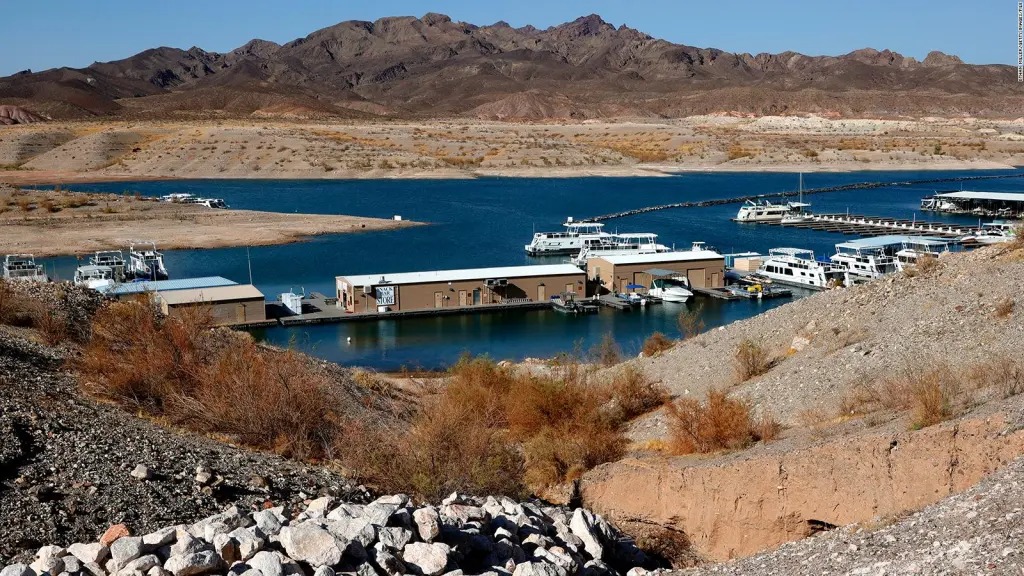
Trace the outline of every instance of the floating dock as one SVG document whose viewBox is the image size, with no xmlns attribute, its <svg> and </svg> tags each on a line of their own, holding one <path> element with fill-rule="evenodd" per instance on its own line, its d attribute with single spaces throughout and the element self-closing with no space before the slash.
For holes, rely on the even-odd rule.
<svg viewBox="0 0 1024 576">
<path fill-rule="evenodd" d="M 514 310 L 537 310 L 548 309 L 552 307 L 550 302 L 524 302 L 466 306 L 453 306 L 435 309 L 420 309 L 401 311 L 375 312 L 348 312 L 338 307 L 336 298 L 327 298 L 320 294 L 312 293 L 302 301 L 303 314 L 292 314 L 282 302 L 267 302 L 267 318 L 282 326 L 293 326 L 347 322 L 372 321 L 394 318 L 429 317 L 448 315 L 495 312 Z"/>
<path fill-rule="evenodd" d="M 901 219 L 897 218 L 848 214 L 820 214 L 807 216 L 804 220 L 783 222 L 779 221 L 755 223 L 830 232 L 849 235 L 870 236 L 897 234 L 912 236 L 927 236 L 953 238 L 976 233 L 978 228 L 948 223 Z"/>
</svg>

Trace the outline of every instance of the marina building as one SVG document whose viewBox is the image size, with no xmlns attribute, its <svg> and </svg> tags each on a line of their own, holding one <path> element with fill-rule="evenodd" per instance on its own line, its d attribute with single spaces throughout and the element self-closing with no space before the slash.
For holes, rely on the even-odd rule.
<svg viewBox="0 0 1024 576">
<path fill-rule="evenodd" d="M 724 285 L 725 259 L 720 253 L 704 249 L 686 251 L 597 257 L 589 259 L 587 263 L 587 276 L 599 294 L 611 292 L 628 292 L 627 286 L 638 285 L 649 287 L 655 277 L 663 277 L 672 272 L 676 273 L 687 278 L 691 286 L 697 288 L 719 288 Z"/>
<path fill-rule="evenodd" d="M 549 301 L 551 297 L 564 292 L 576 293 L 582 296 L 585 292 L 585 273 L 572 264 L 554 264 L 386 274 L 375 274 L 340 276 L 336 278 L 337 306 L 347 313 L 371 313 L 455 310 L 470 310 L 477 308 L 536 304 Z"/>
<path fill-rule="evenodd" d="M 163 314 L 170 316 L 183 309 L 193 307 L 205 307 L 209 309 L 214 323 L 218 325 L 242 325 L 266 322 L 266 303 L 263 293 L 251 284 L 243 285 L 231 285 L 155 292 Z"/>
<path fill-rule="evenodd" d="M 218 276 L 210 277 L 188 278 L 157 281 L 144 281 L 116 283 L 99 287 L 96 289 L 107 296 L 115 298 L 123 298 L 141 294 L 217 287 L 237 285 L 234 281 Z"/>
<path fill-rule="evenodd" d="M 965 213 L 987 216 L 1015 216 L 1024 214 L 1024 193 L 1010 192 L 956 191 L 936 194 L 922 199 L 921 204 L 922 210 L 927 210 L 952 213 Z"/>
</svg>

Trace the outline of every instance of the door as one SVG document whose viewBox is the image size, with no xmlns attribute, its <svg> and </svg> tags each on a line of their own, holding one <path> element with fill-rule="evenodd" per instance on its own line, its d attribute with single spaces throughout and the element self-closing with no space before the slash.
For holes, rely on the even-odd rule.
<svg viewBox="0 0 1024 576">
<path fill-rule="evenodd" d="M 568 293 L 575 293 L 575 284 L 571 283 L 569 283 L 565 285 L 565 292 Z"/>
<path fill-rule="evenodd" d="M 720 287 L 722 286 L 720 273 L 716 272 L 712 272 L 712 286 L 710 287 Z"/>
<path fill-rule="evenodd" d="M 706 282 L 705 269 L 699 269 L 689 270 L 687 273 L 687 277 L 692 287 L 703 288 L 707 288 Z"/>
<path fill-rule="evenodd" d="M 472 295 L 472 301 L 473 305 L 480 305 L 482 302 L 481 297 L 482 293 L 480 289 L 474 289 Z"/>
<path fill-rule="evenodd" d="M 443 296 L 442 292 L 438 291 L 434 293 L 434 308 L 443 308 Z"/>
<path fill-rule="evenodd" d="M 468 305 L 467 298 L 467 291 L 461 289 L 458 294 L 459 306 L 464 307 Z"/>
<path fill-rule="evenodd" d="M 621 280 L 620 278 L 620 283 L 619 292 L 622 293 L 627 293 L 628 291 L 627 287 L 629 283 L 628 279 L 623 278 Z"/>
<path fill-rule="evenodd" d="M 538 301 L 543 302 L 547 300 L 546 293 L 546 287 L 543 283 L 538 286 Z"/>
<path fill-rule="evenodd" d="M 246 312 L 244 304 L 237 304 L 236 307 L 236 321 L 240 323 L 244 323 L 246 319 Z"/>
</svg>

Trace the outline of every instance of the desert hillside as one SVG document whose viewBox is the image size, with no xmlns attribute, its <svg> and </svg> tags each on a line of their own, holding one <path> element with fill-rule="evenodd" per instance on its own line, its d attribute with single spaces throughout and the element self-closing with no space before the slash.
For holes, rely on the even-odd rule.
<svg viewBox="0 0 1024 576">
<path fill-rule="evenodd" d="M 118 61 L 95 63 L 83 69 L 60 68 L 36 72 L 27 70 L 0 80 L 0 104 L 21 106 L 32 112 L 62 119 L 107 116 L 156 119 L 247 116 L 362 118 L 379 117 L 462 117 L 499 120 L 559 118 L 575 120 L 618 117 L 679 117 L 729 111 L 754 114 L 811 113 L 845 116 L 959 115 L 1016 118 L 1021 108 L 1023 94 L 1009 65 L 967 65 L 958 58 L 933 51 L 922 62 L 887 50 L 863 49 L 839 56 L 809 56 L 791 52 L 751 55 L 675 44 L 624 26 L 615 27 L 595 14 L 543 30 L 530 26 L 514 28 L 503 22 L 481 26 L 430 13 L 420 18 L 406 16 L 338 23 L 282 45 L 257 39 L 225 54 L 194 48 L 156 47 Z"/>
</svg>

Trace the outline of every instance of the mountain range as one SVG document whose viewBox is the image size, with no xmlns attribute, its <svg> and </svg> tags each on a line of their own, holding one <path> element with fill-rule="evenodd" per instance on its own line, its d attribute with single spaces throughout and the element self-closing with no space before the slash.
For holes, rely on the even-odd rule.
<svg viewBox="0 0 1024 576">
<path fill-rule="evenodd" d="M 0 102 L 58 119 L 104 116 L 142 118 L 269 116 L 274 117 L 470 117 L 507 120 L 666 117 L 713 113 L 763 114 L 814 113 L 838 116 L 964 115 L 1017 117 L 1024 95 L 1011 65 L 967 65 L 958 58 L 934 51 L 921 61 L 886 50 L 863 49 L 840 56 L 809 56 L 793 52 L 751 55 L 670 43 L 624 26 L 615 27 L 594 14 L 543 30 L 530 26 L 515 28 L 503 22 L 480 27 L 432 12 L 421 17 L 396 17 L 339 23 L 283 45 L 256 39 L 226 54 L 199 49 L 153 48 L 122 60 L 39 72 L 25 71 L 0 79 Z"/>
</svg>

